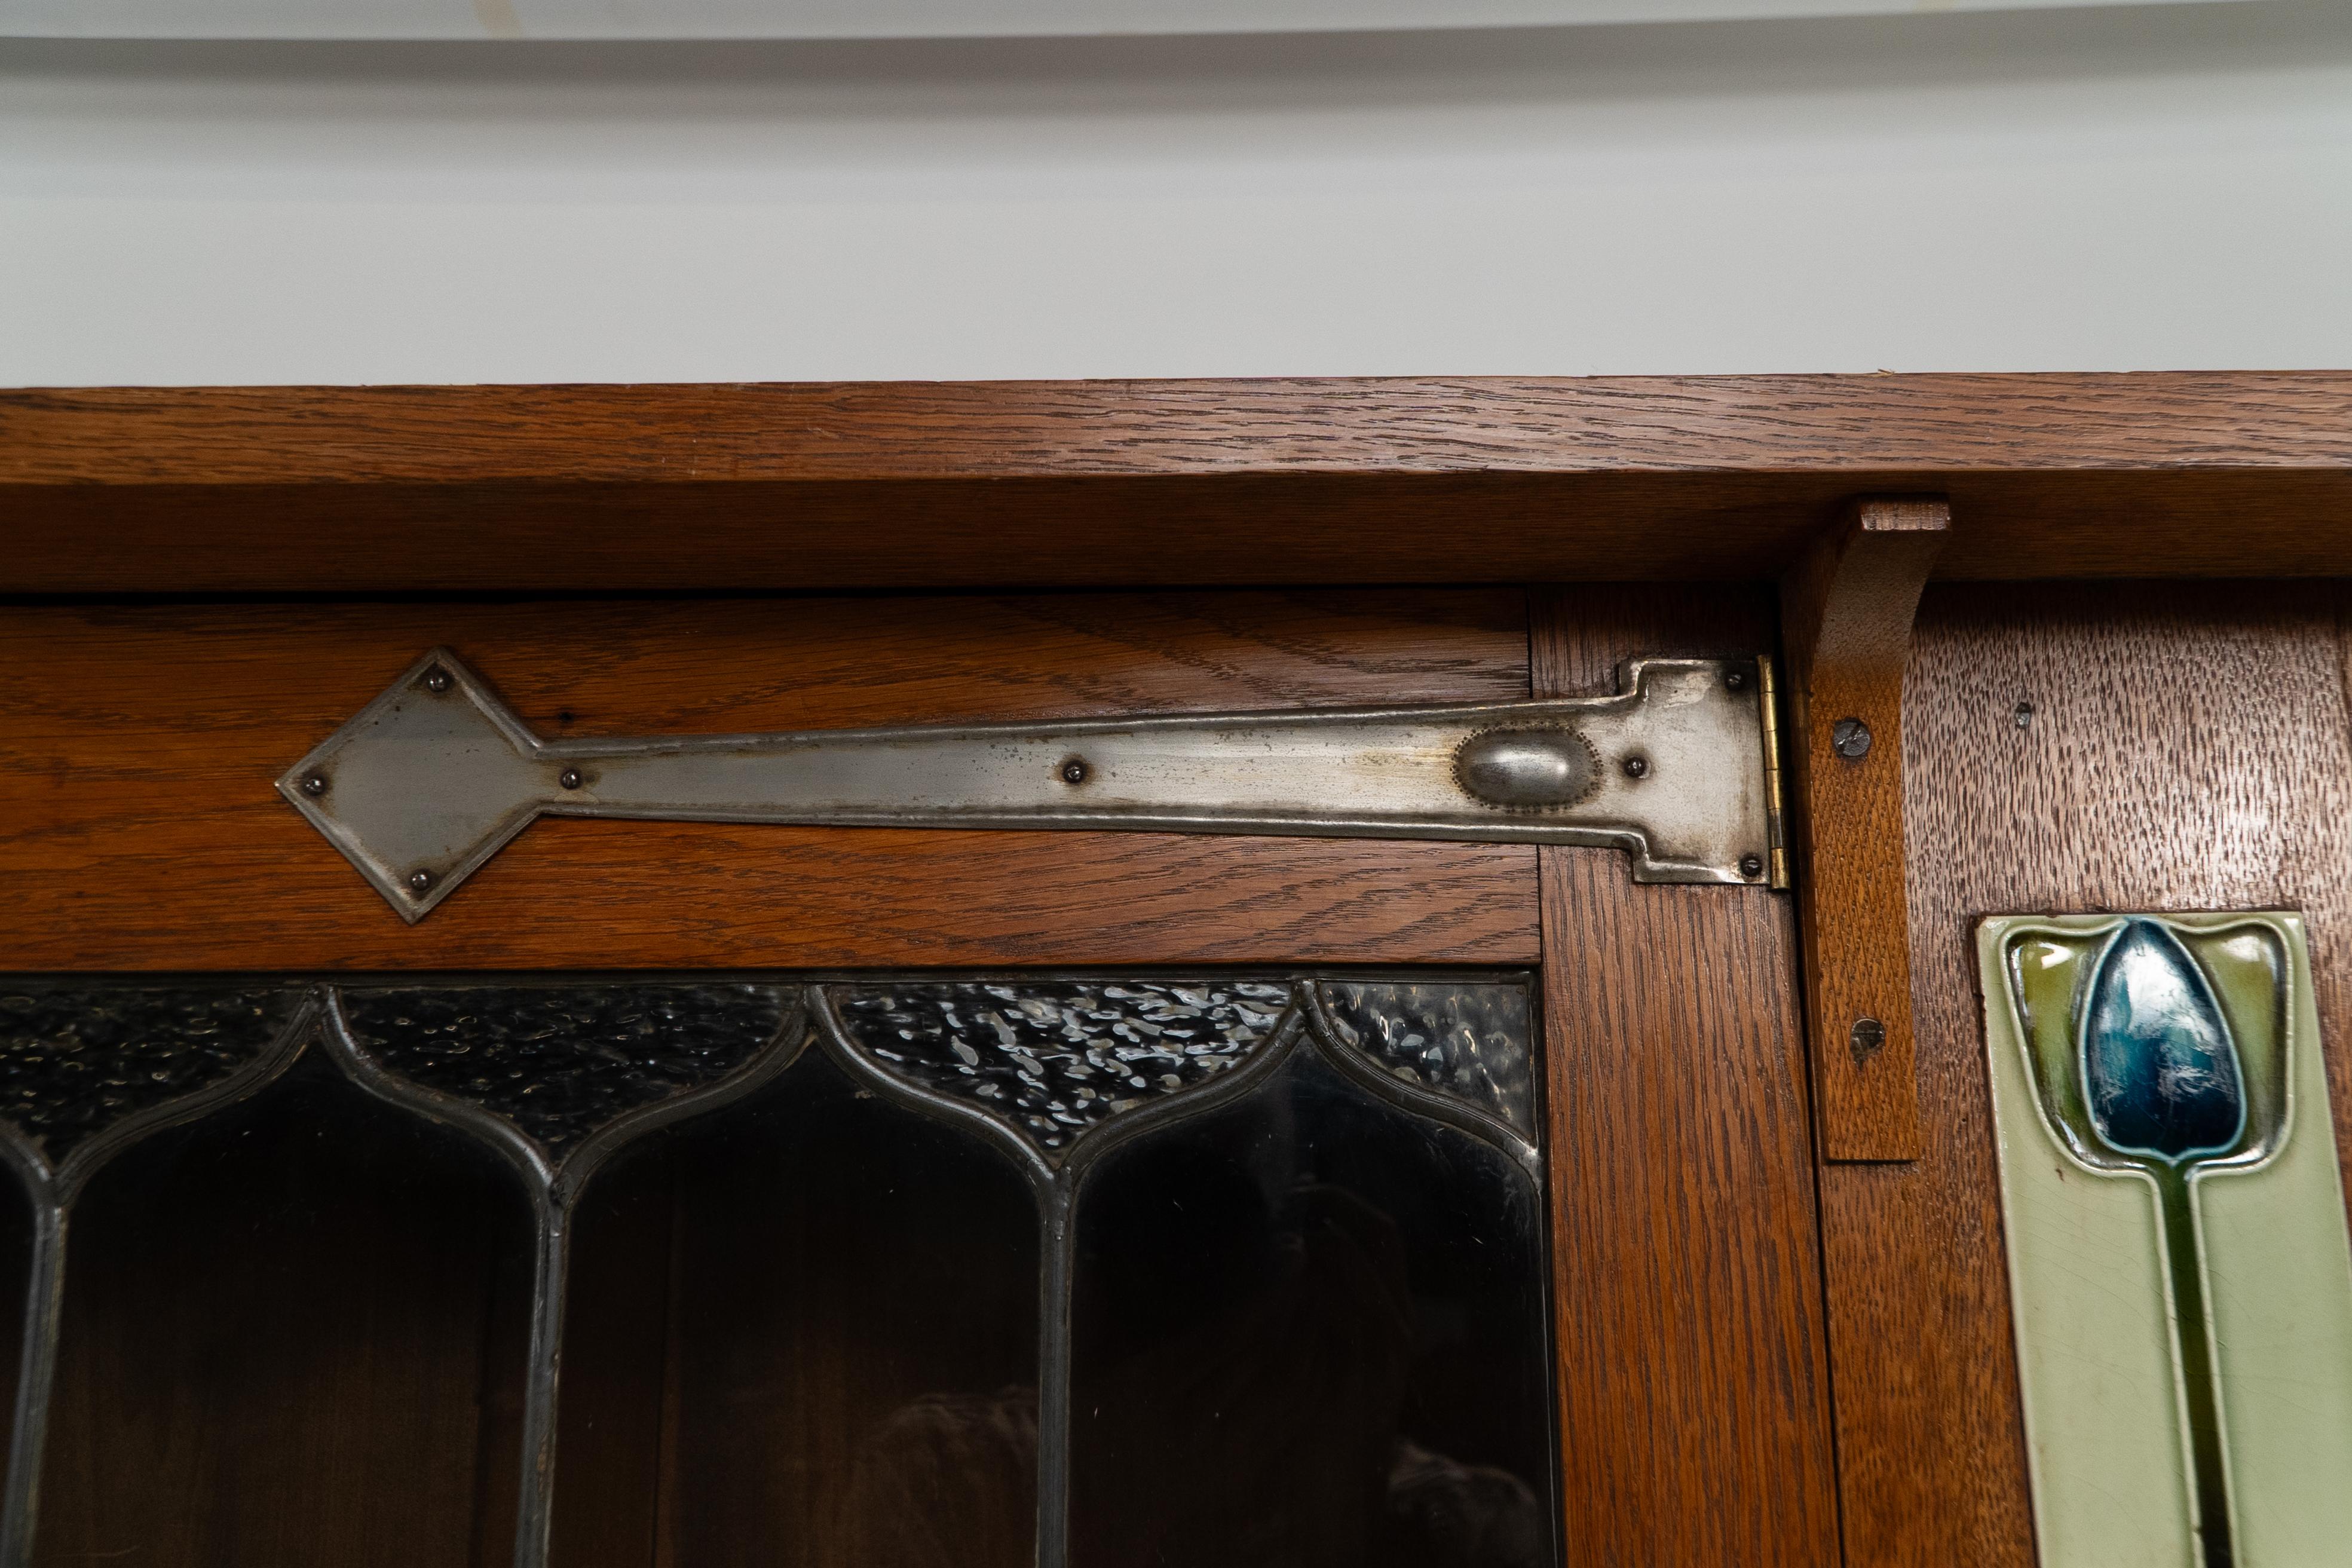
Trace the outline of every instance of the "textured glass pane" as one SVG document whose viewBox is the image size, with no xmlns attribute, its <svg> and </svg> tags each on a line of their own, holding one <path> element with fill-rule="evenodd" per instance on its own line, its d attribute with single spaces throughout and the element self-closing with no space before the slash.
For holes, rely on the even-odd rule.
<svg viewBox="0 0 2352 1568">
<path fill-rule="evenodd" d="M 1073 1563 L 1083 1568 L 1148 1563 L 1195 1568 L 1530 1568 L 1553 1562 L 1549 1396 L 1539 1202 L 1525 1169 L 1493 1145 L 1381 1101 L 1303 1047 L 1246 1099 L 1116 1151 L 1089 1176 L 1079 1198 L 1074 1366 Z"/>
<path fill-rule="evenodd" d="M 688 986 L 497 987 L 345 992 L 342 1003 L 354 1037 L 385 1068 L 417 1085 L 483 1105 L 549 1151 L 565 1150 L 629 1112 L 709 1086 L 742 1065 L 774 1038 L 785 1014 L 784 997 L 772 986 L 711 984 Z"/>
<path fill-rule="evenodd" d="M 814 1050 L 751 1100 L 694 1123 L 677 1136 L 676 1532 L 678 1567 L 1026 1568 L 1034 1540 L 1039 1262 L 1037 1205 L 1006 1155 L 970 1131 L 935 1122 L 852 1084 L 833 1062 Z"/>
<path fill-rule="evenodd" d="M 1145 1103 L 1202 1086 L 1243 1060 L 1266 1038 L 1290 1000 L 1287 986 L 1242 982 L 902 983 L 892 986 L 834 987 L 835 1004 L 850 1037 L 893 1075 L 930 1091 L 968 1101 L 1054 1159 L 1085 1132 Z"/>
<path fill-rule="evenodd" d="M 289 992 L 147 988 L 118 986 L 27 986 L 0 990 L 0 1113 L 55 1164 L 85 1140 L 132 1116 L 215 1084 L 261 1055 L 287 1019 L 294 998 Z"/>
<path fill-rule="evenodd" d="M 1404 1079 L 1449 1095 L 1504 1121 L 1531 1139 L 1535 1128 L 1530 996 L 1524 983 L 1331 981 L 1318 986 L 1325 1011 L 1340 1043 L 1360 1050 L 1382 1069 Z"/>
</svg>

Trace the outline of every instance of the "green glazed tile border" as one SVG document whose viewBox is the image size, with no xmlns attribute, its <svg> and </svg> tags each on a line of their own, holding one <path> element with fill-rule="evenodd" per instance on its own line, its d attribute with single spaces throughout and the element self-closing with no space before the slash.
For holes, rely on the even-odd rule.
<svg viewBox="0 0 2352 1568">
<path fill-rule="evenodd" d="M 2080 1091 L 2072 1069 L 2075 1011 L 2093 961 L 2126 916 L 1993 916 L 1979 926 L 1979 953 L 2020 1368 L 2042 1568 L 2202 1568 L 2156 1185 L 2147 1174 L 2086 1164 L 2060 1134 L 2070 1111 L 2080 1125 Z M 2211 1330 L 2238 1568 L 2308 1568 L 2352 1562 L 2352 1263 L 2302 921 L 2292 913 L 2158 916 L 2207 973 L 2242 1056 L 2249 1103 L 2276 1122 L 2272 1152 L 2253 1164 L 2200 1170 L 2191 1177 Z M 2043 1094 L 2074 1100 L 2047 1110 Z"/>
</svg>

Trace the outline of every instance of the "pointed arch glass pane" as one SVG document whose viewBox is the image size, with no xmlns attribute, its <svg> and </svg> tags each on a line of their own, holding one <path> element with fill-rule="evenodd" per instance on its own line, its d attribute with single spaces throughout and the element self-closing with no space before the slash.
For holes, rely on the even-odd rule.
<svg viewBox="0 0 2352 1568">
<path fill-rule="evenodd" d="M 510 1492 L 514 1446 L 498 1420 L 520 1404 L 525 1366 L 519 1344 L 526 1296 L 498 1289 L 502 1261 L 530 1258 L 530 1206 L 514 1170 L 474 1140 L 362 1093 L 315 1051 L 253 1096 L 133 1145 L 100 1170 L 77 1203 L 43 1490 L 40 1562 L 135 1561 L 169 1568 L 312 1568 L 324 1561 L 375 1568 L 473 1561 L 476 1510 Z"/>
<path fill-rule="evenodd" d="M 1490 1142 L 1381 1100 L 1304 1046 L 1242 1100 L 1165 1128 L 1108 1154 L 1080 1191 L 1074 1299 L 1072 1562 L 1213 1563 L 1244 1568 L 1412 1568 L 1433 1563 L 1529 1568 L 1554 1563 L 1551 1407 L 1540 1202 L 1527 1169 Z"/>
<path fill-rule="evenodd" d="M 684 1125 L 668 1142 L 677 1228 L 673 1241 L 675 1556 L 680 1568 L 757 1563 L 774 1568 L 1028 1568 L 1035 1529 L 1040 1242 L 1038 1212 L 1029 1183 L 1006 1152 L 972 1131 L 926 1116 L 866 1089 L 821 1051 L 811 1051 L 749 1099 Z M 653 1157 L 641 1154 L 599 1180 L 621 1194 Z M 569 1499 L 558 1491 L 559 1540 Z"/>
</svg>

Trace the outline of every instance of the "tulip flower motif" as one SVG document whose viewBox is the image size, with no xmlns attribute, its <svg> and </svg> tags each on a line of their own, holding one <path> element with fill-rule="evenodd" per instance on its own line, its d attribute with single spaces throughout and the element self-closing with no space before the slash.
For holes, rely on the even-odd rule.
<svg viewBox="0 0 2352 1568">
<path fill-rule="evenodd" d="M 2118 929 L 2096 961 L 2080 1014 L 2077 1060 L 2090 1135 L 2104 1165 L 2141 1170 L 2153 1180 L 2158 1194 L 2205 1568 L 2226 1568 L 2233 1562 L 2228 1481 L 2206 1301 L 2205 1271 L 2191 1178 L 2200 1167 L 2246 1155 L 2251 1120 L 2242 1063 L 2212 985 L 2180 941 L 2158 921 L 2135 918 Z"/>
</svg>

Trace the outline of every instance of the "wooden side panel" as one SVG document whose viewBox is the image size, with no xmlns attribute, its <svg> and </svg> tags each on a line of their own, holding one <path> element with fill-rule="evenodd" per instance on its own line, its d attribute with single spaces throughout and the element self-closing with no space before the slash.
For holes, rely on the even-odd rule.
<svg viewBox="0 0 2352 1568">
<path fill-rule="evenodd" d="M 426 647 L 446 642 L 502 690 L 528 723 L 548 736 L 690 732 L 1294 705 L 1519 698 L 1528 690 L 1524 599 L 1517 590 L 942 599 L 24 608 L 0 610 L 0 657 L 16 675 L 0 692 L 0 929 L 7 969 L 125 969 L 814 965 L 1296 961 L 1530 963 L 1538 952 L 1534 850 L 1528 847 L 1104 834 L 928 832 L 558 820 L 535 824 L 423 923 L 409 928 L 272 789 L 274 776 L 378 693 Z"/>
<path fill-rule="evenodd" d="M 1679 1568 L 1818 1568 L 1837 1559 L 1837 1529 L 1803 1047 L 1798 1015 L 1794 920 L 1790 901 L 1759 889 L 1636 887 L 1614 859 L 1574 849 L 1543 854 L 1545 997 L 1567 1561 L 1574 1565 L 1675 1564 Z M 1739 654 L 1770 647 L 1773 618 L 1763 593 L 1579 588 L 1537 601 L 1533 642 L 1536 689 L 1546 696 L 1606 689 L 1616 662 L 1634 653 Z"/>
<path fill-rule="evenodd" d="M 2306 911 L 2340 1147 L 2352 1152 L 2352 755 L 2348 757 L 2336 587 L 2051 584 L 1998 590 L 1930 587 L 1922 609 L 1906 689 L 1909 881 L 1924 1147 L 1915 1164 L 1826 1167 L 1821 1174 L 1848 1562 L 1853 1564 L 2031 1568 L 2034 1557 L 1973 943 L 1977 918 L 2003 912 L 2289 908 Z"/>
</svg>

